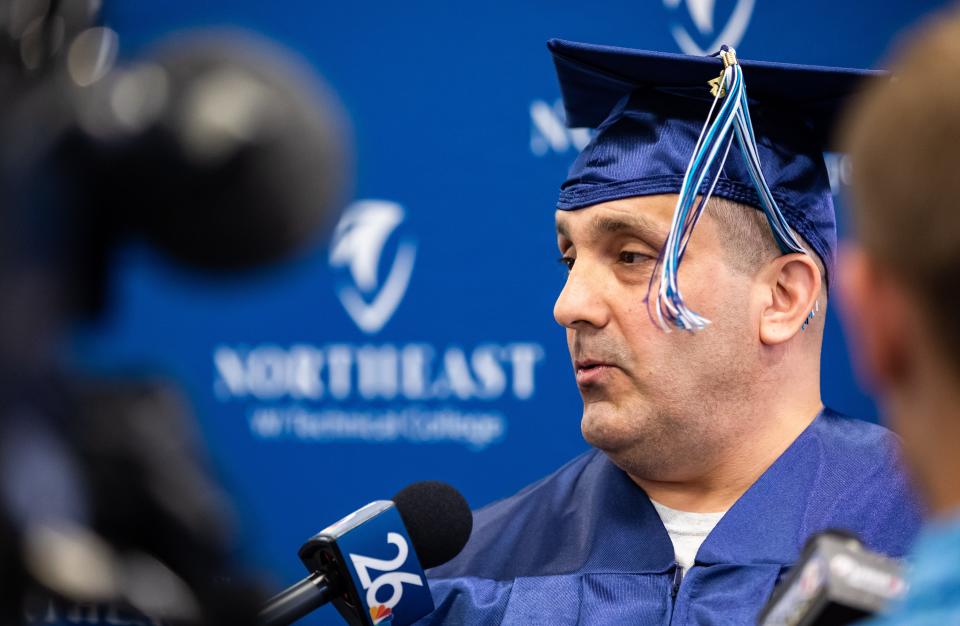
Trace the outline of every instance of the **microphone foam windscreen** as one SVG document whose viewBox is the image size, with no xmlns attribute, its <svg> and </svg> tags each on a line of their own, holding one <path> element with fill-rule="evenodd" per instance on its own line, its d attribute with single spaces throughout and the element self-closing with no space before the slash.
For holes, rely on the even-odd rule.
<svg viewBox="0 0 960 626">
<path fill-rule="evenodd" d="M 115 70 L 78 98 L 80 138 L 70 145 L 71 171 L 81 171 L 79 196 L 122 236 L 141 237 L 190 267 L 216 271 L 243 270 L 284 259 L 325 238 L 346 200 L 353 167 L 346 118 L 334 95 L 319 76 L 289 52 L 268 41 L 246 34 L 225 31 L 174 35 L 136 63 Z M 130 103 L 116 95 L 131 92 Z"/>
<path fill-rule="evenodd" d="M 437 566 L 450 560 L 462 550 L 470 536 L 473 519 L 469 506 L 464 497 L 453 486 L 437 481 L 422 481 L 407 486 L 393 497 L 393 501 L 404 523 L 421 564 L 425 570 Z"/>
</svg>

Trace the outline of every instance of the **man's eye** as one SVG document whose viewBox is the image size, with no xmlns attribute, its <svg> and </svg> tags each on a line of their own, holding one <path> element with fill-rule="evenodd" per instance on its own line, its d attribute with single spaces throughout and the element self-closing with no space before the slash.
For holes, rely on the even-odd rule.
<svg viewBox="0 0 960 626">
<path fill-rule="evenodd" d="M 559 257 L 558 262 L 566 267 L 567 271 L 572 270 L 575 262 L 575 258 L 573 257 L 564 255 L 564 256 Z"/>
<path fill-rule="evenodd" d="M 635 264 L 643 262 L 651 258 L 648 254 L 638 252 L 624 251 L 620 253 L 619 258 L 620 262 L 627 264 Z"/>
</svg>

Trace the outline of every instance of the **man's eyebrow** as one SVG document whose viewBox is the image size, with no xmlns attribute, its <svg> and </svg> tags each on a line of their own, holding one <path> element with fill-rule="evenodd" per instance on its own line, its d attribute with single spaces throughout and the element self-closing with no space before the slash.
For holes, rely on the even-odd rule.
<svg viewBox="0 0 960 626">
<path fill-rule="evenodd" d="M 566 238 L 566 239 L 570 239 L 569 232 L 565 224 L 558 220 L 556 223 L 556 230 L 558 234 Z"/>
</svg>

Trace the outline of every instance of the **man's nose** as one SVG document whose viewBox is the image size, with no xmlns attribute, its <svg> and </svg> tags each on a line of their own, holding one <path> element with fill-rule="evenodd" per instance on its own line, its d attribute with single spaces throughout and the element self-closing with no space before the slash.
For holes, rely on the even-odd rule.
<svg viewBox="0 0 960 626">
<path fill-rule="evenodd" d="M 609 322 L 610 312 L 606 302 L 603 277 L 596 267 L 588 262 L 578 260 L 568 274 L 566 282 L 555 304 L 554 317 L 558 324 L 570 329 L 575 329 L 586 325 L 602 328 Z"/>
</svg>

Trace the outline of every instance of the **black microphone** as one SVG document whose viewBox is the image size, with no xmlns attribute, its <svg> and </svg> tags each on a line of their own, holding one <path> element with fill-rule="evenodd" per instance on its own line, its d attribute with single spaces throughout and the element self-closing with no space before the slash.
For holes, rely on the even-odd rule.
<svg viewBox="0 0 960 626">
<path fill-rule="evenodd" d="M 318 75 L 282 48 L 247 34 L 216 32 L 173 37 L 133 65 L 119 68 L 91 90 L 80 92 L 78 124 L 89 141 L 84 156 L 101 169 L 86 178 L 103 184 L 89 189 L 90 211 L 107 212 L 112 224 L 152 243 L 187 266 L 224 271 L 261 267 L 323 240 L 348 197 L 353 161 L 348 149 L 346 116 Z M 140 96 L 123 99 L 129 89 Z"/>
<path fill-rule="evenodd" d="M 758 626 L 844 626 L 883 611 L 889 603 L 903 595 L 906 590 L 901 564 L 897 561 L 869 550 L 850 532 L 830 530 L 814 535 L 808 540 L 800 559 L 787 577 L 776 589 L 758 617 Z"/>
<path fill-rule="evenodd" d="M 38 85 L 26 96 L 6 105 L 11 112 L 0 119 L 0 192 L 11 209 L 0 210 L 6 230 L 18 234 L 1 242 L 26 260 L 43 260 L 64 272 L 72 309 L 92 319 L 103 311 L 109 295 L 109 266 L 118 247 L 129 241 L 146 242 L 183 267 L 216 276 L 252 270 L 293 257 L 324 241 L 351 194 L 353 159 L 347 116 L 331 90 L 318 75 L 281 47 L 246 33 L 220 31 L 174 36 L 131 62 L 119 65 L 91 85 L 80 87 L 67 77 Z M 98 48 L 92 46 L 89 58 L 80 56 L 79 65 L 96 67 Z"/>
<path fill-rule="evenodd" d="M 433 602 L 423 571 L 451 560 L 462 550 L 472 531 L 472 515 L 466 501 L 458 491 L 447 484 L 435 481 L 423 481 L 411 485 L 398 492 L 391 501 L 374 501 L 310 538 L 299 550 L 299 556 L 310 572 L 309 576 L 270 599 L 259 613 L 262 626 L 284 626 L 331 601 L 350 626 L 371 626 L 388 620 L 394 626 L 408 625 L 434 610 Z"/>
</svg>

